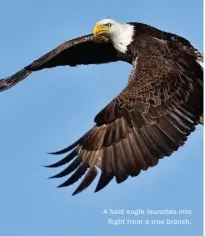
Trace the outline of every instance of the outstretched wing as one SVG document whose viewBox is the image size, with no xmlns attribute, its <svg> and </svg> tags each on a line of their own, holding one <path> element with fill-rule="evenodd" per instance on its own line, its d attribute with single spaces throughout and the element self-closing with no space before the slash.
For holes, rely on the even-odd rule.
<svg viewBox="0 0 205 236">
<path fill-rule="evenodd" d="M 67 65 L 71 66 L 93 64 L 107 63 L 117 61 L 121 59 L 120 56 L 115 49 L 112 44 L 108 39 L 103 36 L 96 37 L 91 34 L 89 35 L 83 36 L 66 42 L 49 52 L 21 70 L 13 75 L 4 79 L 0 80 L 0 92 L 9 88 L 13 86 L 25 78 L 34 71 L 41 70 L 45 68 L 50 68 L 58 66 L 63 66 Z"/>
<path fill-rule="evenodd" d="M 118 184 L 124 181 L 130 176 L 137 176 L 141 170 L 145 170 L 157 164 L 159 159 L 170 155 L 184 144 L 189 134 L 194 130 L 203 111 L 203 72 L 201 67 L 197 62 L 195 56 L 187 53 L 183 50 L 177 49 L 172 44 L 170 45 L 157 39 L 148 37 L 143 39 L 143 44 L 138 45 L 137 57 L 133 64 L 133 69 L 126 87 L 119 95 L 98 114 L 95 118 L 96 125 L 82 137 L 72 145 L 54 154 L 62 154 L 71 151 L 64 159 L 48 167 L 58 167 L 73 161 L 65 170 L 53 177 L 61 177 L 66 176 L 75 170 L 74 174 L 59 187 L 70 185 L 77 181 L 80 177 L 86 174 L 81 183 L 74 193 L 75 194 L 81 191 L 90 185 L 97 175 L 97 167 L 101 168 L 101 175 L 97 186 L 96 191 L 100 190 L 104 187 L 115 177 Z"/>
</svg>

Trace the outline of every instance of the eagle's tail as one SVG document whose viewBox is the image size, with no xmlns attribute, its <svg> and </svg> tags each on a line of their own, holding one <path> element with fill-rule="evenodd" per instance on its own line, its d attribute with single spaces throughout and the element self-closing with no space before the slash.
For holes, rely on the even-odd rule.
<svg viewBox="0 0 205 236">
<path fill-rule="evenodd" d="M 1 79 L 0 82 L 0 92 L 1 92 L 8 89 L 12 87 L 22 80 L 26 78 L 28 75 L 32 73 L 33 72 L 26 69 L 23 69 L 13 75 L 4 79 Z"/>
</svg>

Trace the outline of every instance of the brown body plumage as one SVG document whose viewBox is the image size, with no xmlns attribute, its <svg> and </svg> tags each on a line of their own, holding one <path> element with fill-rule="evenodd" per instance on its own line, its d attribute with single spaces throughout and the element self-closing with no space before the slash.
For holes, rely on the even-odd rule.
<svg viewBox="0 0 205 236">
<path fill-rule="evenodd" d="M 133 68 L 129 78 L 128 83 L 124 90 L 95 117 L 95 125 L 82 137 L 72 145 L 56 153 L 61 154 L 69 152 L 65 158 L 49 167 L 58 167 L 73 161 L 65 170 L 53 177 L 63 177 L 75 171 L 60 187 L 70 185 L 77 181 L 81 176 L 85 175 L 81 183 L 74 193 L 78 193 L 90 185 L 97 175 L 97 167 L 101 168 L 101 175 L 96 190 L 97 192 L 104 187 L 115 177 L 117 182 L 121 183 L 130 176 L 137 176 L 141 170 L 145 170 L 157 164 L 159 159 L 170 155 L 184 144 L 188 136 L 195 128 L 203 113 L 203 71 L 198 61 L 202 59 L 202 55 L 185 39 L 174 34 L 164 32 L 150 26 L 138 23 L 127 23 L 133 27 L 134 33 L 131 42 L 124 53 L 115 49 L 109 37 L 89 35 L 68 41 L 32 63 L 19 72 L 10 77 L 0 81 L 0 91 L 10 88 L 34 71 L 64 65 L 70 66 L 106 63 L 121 60 L 132 64 Z"/>
</svg>

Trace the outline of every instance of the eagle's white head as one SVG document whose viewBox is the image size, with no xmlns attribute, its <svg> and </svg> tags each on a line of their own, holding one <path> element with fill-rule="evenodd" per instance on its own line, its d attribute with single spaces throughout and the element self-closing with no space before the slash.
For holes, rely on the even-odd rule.
<svg viewBox="0 0 205 236">
<path fill-rule="evenodd" d="M 104 19 L 98 22 L 97 22 L 94 28 L 93 32 L 95 36 L 102 35 L 103 35 L 111 40 L 115 48 L 119 51 L 123 53 L 124 53 L 127 51 L 127 47 L 132 41 L 134 33 L 134 26 L 130 24 L 124 23 L 120 23 L 115 21 L 111 19 Z"/>
</svg>

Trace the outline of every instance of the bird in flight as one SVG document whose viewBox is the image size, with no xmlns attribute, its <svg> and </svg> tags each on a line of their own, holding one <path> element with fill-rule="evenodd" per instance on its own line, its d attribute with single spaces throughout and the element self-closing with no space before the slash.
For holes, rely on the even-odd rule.
<svg viewBox="0 0 205 236">
<path fill-rule="evenodd" d="M 0 91 L 7 90 L 25 78 L 33 72 L 58 66 L 71 66 L 108 63 L 122 61 L 132 64 L 132 70 L 129 76 L 127 86 L 111 102 L 98 113 L 94 119 L 95 125 L 74 143 L 64 149 L 52 154 L 62 154 L 66 153 L 66 157 L 54 164 L 47 166 L 53 168 L 68 164 L 63 171 L 51 178 L 59 178 L 71 174 L 67 180 L 58 187 L 69 186 L 77 181 L 83 176 L 82 181 L 73 194 L 77 194 L 89 186 L 97 176 L 99 170 L 101 174 L 95 191 L 98 191 L 105 187 L 114 177 L 117 183 L 123 182 L 130 176 L 137 176 L 140 172 L 158 164 L 159 159 L 170 155 L 183 145 L 190 133 L 195 130 L 196 125 L 203 122 L 203 55 L 186 39 L 175 34 L 165 32 L 145 24 L 132 22 L 128 23 L 120 23 L 110 19 L 105 19 L 100 21 L 95 25 L 93 33 L 67 41 L 30 64 L 15 74 L 0 81 Z"/>
</svg>

